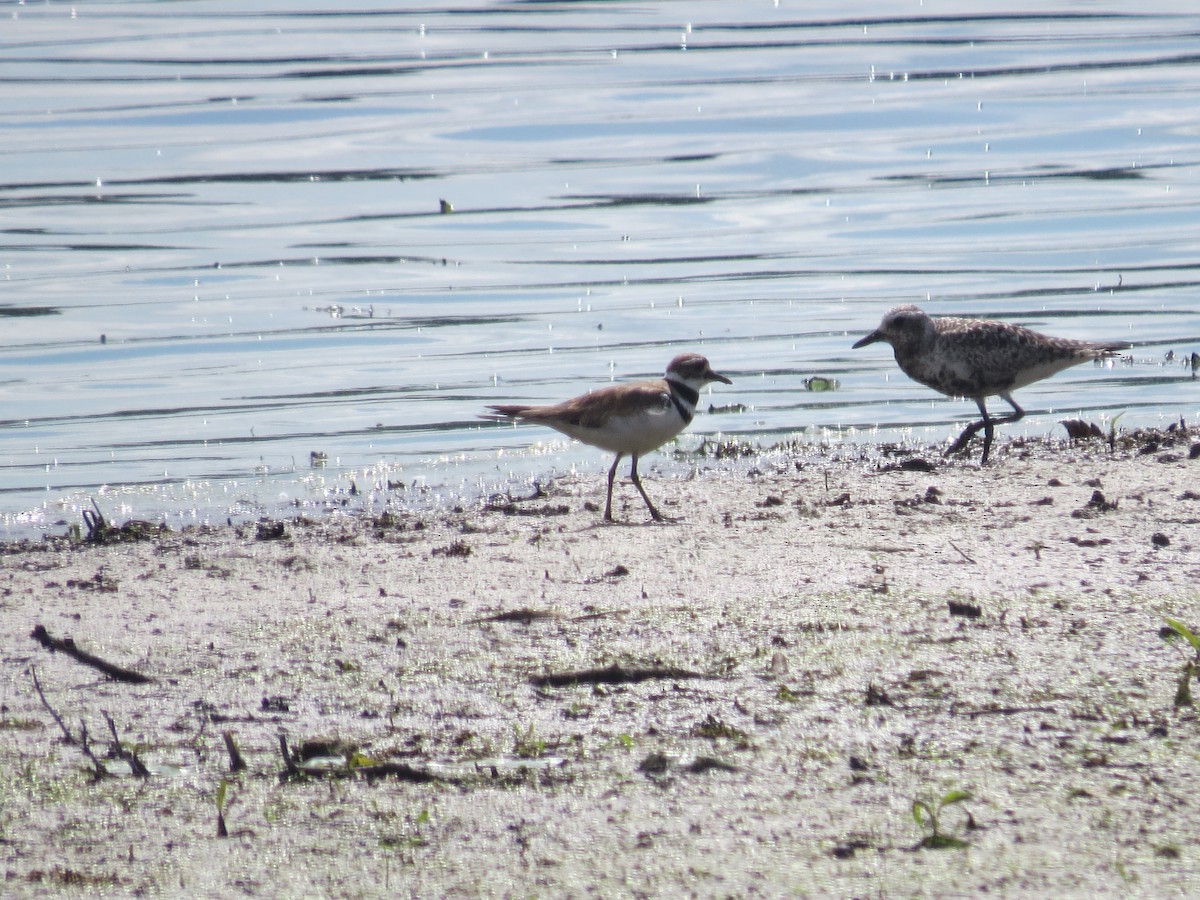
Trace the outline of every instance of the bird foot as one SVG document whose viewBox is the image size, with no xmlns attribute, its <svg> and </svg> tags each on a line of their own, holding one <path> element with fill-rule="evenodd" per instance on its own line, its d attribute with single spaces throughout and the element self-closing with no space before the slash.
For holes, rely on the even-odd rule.
<svg viewBox="0 0 1200 900">
<path fill-rule="evenodd" d="M 952 455 L 966 455 L 969 448 L 970 438 L 966 438 L 960 437 L 956 442 L 942 452 L 943 457 L 948 457 Z M 980 466 L 987 465 L 989 458 L 991 443 L 985 440 L 983 452 L 980 459 Z"/>
<path fill-rule="evenodd" d="M 962 435 L 956 441 L 943 451 L 943 456 L 946 457 L 957 454 L 962 454 L 967 451 L 972 435 Z"/>
</svg>

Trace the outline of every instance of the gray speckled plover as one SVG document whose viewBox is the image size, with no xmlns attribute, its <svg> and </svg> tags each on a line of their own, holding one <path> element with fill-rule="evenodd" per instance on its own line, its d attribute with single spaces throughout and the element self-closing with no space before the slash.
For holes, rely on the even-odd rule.
<svg viewBox="0 0 1200 900">
<path fill-rule="evenodd" d="M 970 423 L 945 454 L 962 451 L 981 428 L 985 431 L 981 463 L 986 463 L 993 439 L 995 425 L 1016 422 L 1025 415 L 1010 392 L 1083 362 L 1104 358 L 1132 346 L 1127 342 L 1093 342 L 1047 336 L 1021 326 L 1002 322 L 954 317 L 931 317 L 914 305 L 900 305 L 886 312 L 878 328 L 852 345 L 856 349 L 882 340 L 892 346 L 897 363 L 910 378 L 948 396 L 974 399 L 983 419 Z M 1013 414 L 998 418 L 989 417 L 984 400 L 997 394 L 1013 408 Z"/>
<path fill-rule="evenodd" d="M 530 422 L 550 427 L 572 438 L 617 454 L 608 476 L 604 520 L 612 521 L 612 498 L 614 478 L 621 458 L 631 456 L 631 480 L 643 498 L 654 520 L 662 521 L 666 518 L 658 511 L 643 488 L 637 471 L 638 458 L 673 438 L 692 421 L 701 388 L 711 382 L 732 383 L 730 379 L 714 371 L 705 357 L 695 353 L 683 353 L 671 360 L 662 379 L 612 385 L 554 405 L 529 405 L 509 404 L 488 406 L 496 415 L 487 417 Z"/>
</svg>

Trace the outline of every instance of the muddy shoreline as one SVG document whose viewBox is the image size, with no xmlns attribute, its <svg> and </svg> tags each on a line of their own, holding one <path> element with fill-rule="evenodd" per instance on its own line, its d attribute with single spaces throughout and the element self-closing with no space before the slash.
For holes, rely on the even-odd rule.
<svg viewBox="0 0 1200 900">
<path fill-rule="evenodd" d="M 313 896 L 800 896 L 1190 894 L 1197 887 L 1200 720 L 1173 701 L 1188 652 L 1160 637 L 1165 616 L 1200 625 L 1200 432 L 1177 429 L 1074 443 L 999 441 L 991 466 L 943 460 L 931 450 L 882 459 L 768 453 L 745 464 L 706 459 L 689 479 L 669 479 L 644 466 L 646 487 L 675 524 L 653 525 L 628 482 L 618 488 L 617 525 L 600 525 L 601 473 L 557 480 L 541 495 L 447 514 L 405 513 L 174 532 L 100 545 L 10 544 L 0 556 L 4 678 L 0 703 L 0 841 L 5 895 L 150 894 Z M 911 808 L 957 790 L 971 798 L 943 809 L 938 829 L 968 846 L 931 850 Z M 152 680 L 128 683 L 30 637 L 39 625 L 46 635 Z M 231 740 L 247 767 L 232 773 Z"/>
</svg>

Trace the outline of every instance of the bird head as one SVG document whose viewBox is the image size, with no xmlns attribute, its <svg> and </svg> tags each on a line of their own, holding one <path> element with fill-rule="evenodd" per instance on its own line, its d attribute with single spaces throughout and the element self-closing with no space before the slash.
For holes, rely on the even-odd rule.
<svg viewBox="0 0 1200 900">
<path fill-rule="evenodd" d="M 923 311 L 914 305 L 903 305 L 892 308 L 885 314 L 878 328 L 852 345 L 852 349 L 857 349 L 876 342 L 886 342 L 899 351 L 914 350 L 920 347 L 934 331 L 933 320 Z"/>
<path fill-rule="evenodd" d="M 698 389 L 704 385 L 713 382 L 721 382 L 727 384 L 733 384 L 729 378 L 713 370 L 705 357 L 699 354 L 690 352 L 681 354 L 672 359 L 666 370 L 666 377 L 691 386 Z"/>
</svg>

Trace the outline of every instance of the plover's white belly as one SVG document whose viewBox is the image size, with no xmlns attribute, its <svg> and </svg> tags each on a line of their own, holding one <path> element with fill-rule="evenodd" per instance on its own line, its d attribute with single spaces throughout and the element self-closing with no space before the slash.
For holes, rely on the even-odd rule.
<svg viewBox="0 0 1200 900">
<path fill-rule="evenodd" d="M 601 428 L 561 427 L 563 432 L 586 443 L 615 453 L 634 454 L 640 455 L 652 451 L 676 436 L 683 429 L 684 424 L 675 409 L 671 407 L 660 412 L 642 412 L 631 415 L 612 415 Z"/>
</svg>

